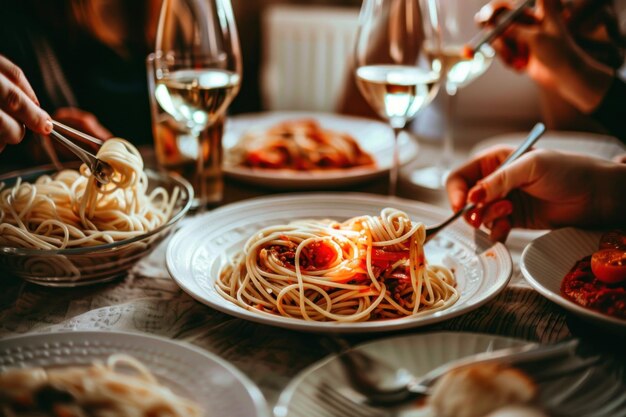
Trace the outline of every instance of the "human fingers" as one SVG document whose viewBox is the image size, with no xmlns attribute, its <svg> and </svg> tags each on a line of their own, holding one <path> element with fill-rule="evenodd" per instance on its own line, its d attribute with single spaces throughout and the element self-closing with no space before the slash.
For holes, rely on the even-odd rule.
<svg viewBox="0 0 626 417">
<path fill-rule="evenodd" d="M 507 199 L 502 199 L 490 204 L 483 210 L 482 217 L 482 222 L 486 224 L 492 223 L 498 219 L 509 216 L 513 213 L 513 203 Z"/>
<path fill-rule="evenodd" d="M 491 45 L 500 59 L 508 66 L 512 66 L 514 55 L 514 51 L 511 47 L 511 41 L 509 38 L 497 37 L 491 44 Z"/>
<path fill-rule="evenodd" d="M 38 106 L 40 106 L 39 101 L 35 93 L 23 72 L 20 68 L 5 57 L 0 54 L 0 72 L 12 82 L 16 85 Z"/>
<path fill-rule="evenodd" d="M 467 192 L 474 184 L 487 175 L 495 170 L 512 151 L 512 147 L 498 146 L 487 149 L 476 157 L 450 173 L 447 178 L 446 183 L 446 189 L 451 207 L 455 212 L 461 209 L 467 203 Z"/>
<path fill-rule="evenodd" d="M 613 158 L 613 161 L 617 163 L 626 163 L 626 153 L 623 153 L 618 155 Z"/>
<path fill-rule="evenodd" d="M 6 113 L 0 110 L 0 148 L 3 149 L 8 144 L 15 144 L 19 143 L 22 139 L 24 135 L 24 130 L 23 126 L 19 123 L 12 117 Z"/>
<path fill-rule="evenodd" d="M 563 5 L 561 0 L 539 0 L 537 7 L 543 12 L 543 19 L 544 29 L 552 33 L 566 32 L 564 20 L 563 19 Z"/>
<path fill-rule="evenodd" d="M 506 167 L 490 174 L 484 178 L 469 191 L 468 196 L 468 200 L 475 204 L 486 204 L 505 197 L 508 194 L 515 189 L 530 185 L 541 175 L 537 166 L 537 160 L 531 151 L 524 155 Z"/>
<path fill-rule="evenodd" d="M 512 228 L 512 224 L 508 217 L 503 217 L 498 219 L 494 220 L 490 230 L 490 238 L 494 241 L 505 242 Z"/>
<path fill-rule="evenodd" d="M 96 116 L 89 112 L 84 111 L 80 109 L 71 107 L 58 109 L 54 114 L 54 118 L 59 121 L 85 133 L 103 140 L 111 138 L 114 135 L 100 123 Z"/>
<path fill-rule="evenodd" d="M 31 99 L 26 93 L 3 74 L 0 74 L 0 107 L 7 115 L 24 124 L 30 129 L 41 134 L 49 134 L 52 129 L 52 124 L 49 115 L 39 107 Z"/>
</svg>

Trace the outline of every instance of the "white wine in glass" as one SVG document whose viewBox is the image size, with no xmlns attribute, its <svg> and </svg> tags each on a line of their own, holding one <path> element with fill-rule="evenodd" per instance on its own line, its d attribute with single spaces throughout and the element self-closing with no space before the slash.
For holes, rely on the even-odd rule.
<svg viewBox="0 0 626 417">
<path fill-rule="evenodd" d="M 239 91 L 242 74 L 241 54 L 237 31 L 230 0 L 164 0 L 158 25 L 156 51 L 148 60 L 151 84 L 159 111 L 154 122 L 155 128 L 156 154 L 161 166 L 185 176 L 192 184 L 196 193 L 195 205 L 201 207 L 221 201 L 223 192 L 221 137 L 225 112 Z"/>
<path fill-rule="evenodd" d="M 490 67 L 496 53 L 487 43 L 472 55 L 465 53 L 465 46 L 480 29 L 474 21 L 474 16 L 489 0 L 432 0 L 427 2 L 428 11 L 438 16 L 440 37 L 430 42 L 426 48 L 431 59 L 438 61 L 443 70 L 443 82 L 447 96 L 445 111 L 446 117 L 443 135 L 443 143 L 442 154 L 438 165 L 424 167 L 414 171 L 411 177 L 413 183 L 432 189 L 442 189 L 452 164 L 454 149 L 454 128 L 456 117 L 456 97 L 458 90 L 470 84 Z"/>
<path fill-rule="evenodd" d="M 212 70 L 197 70 L 178 70 L 173 72 L 167 77 L 157 81 L 155 95 L 160 106 L 178 121 L 184 123 L 191 129 L 201 130 L 213 123 L 226 109 L 236 95 L 239 84 L 239 75 L 234 72 L 216 69 Z"/>
<path fill-rule="evenodd" d="M 436 94 L 439 78 L 439 72 L 425 70 L 417 67 L 397 65 L 373 65 L 358 68 L 356 72 L 356 79 L 360 90 L 368 102 L 380 116 L 390 121 L 391 126 L 403 127 L 407 120 L 411 119 L 426 105 L 431 101 Z"/>
<path fill-rule="evenodd" d="M 471 56 L 466 53 L 463 45 L 444 45 L 440 52 L 434 51 L 430 52 L 434 59 L 439 59 L 445 71 L 446 89 L 449 95 L 452 89 L 456 90 L 466 86 L 484 73 L 489 67 L 494 58 L 495 52 L 490 46 L 485 46 Z"/>
<path fill-rule="evenodd" d="M 355 51 L 355 60 L 356 82 L 363 96 L 374 110 L 389 123 L 394 132 L 394 154 L 392 166 L 390 170 L 389 195 L 396 195 L 399 166 L 398 138 L 400 133 L 409 121 L 435 97 L 439 86 L 441 65 L 434 65 L 437 57 L 430 56 L 426 50 L 427 40 L 431 42 L 437 35 L 437 27 L 436 16 L 426 14 L 423 4 L 426 0 L 364 0 L 361 11 Z"/>
</svg>

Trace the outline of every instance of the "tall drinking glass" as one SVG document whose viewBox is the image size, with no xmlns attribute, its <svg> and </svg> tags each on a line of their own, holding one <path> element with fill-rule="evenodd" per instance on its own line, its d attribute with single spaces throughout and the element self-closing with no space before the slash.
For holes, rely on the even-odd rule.
<svg viewBox="0 0 626 417">
<path fill-rule="evenodd" d="M 220 202 L 222 196 L 221 151 L 221 137 L 224 114 L 239 90 L 242 72 L 240 46 L 230 0 L 164 0 L 159 21 L 155 53 L 148 58 L 154 98 L 160 110 L 152 113 L 157 117 L 163 114 L 169 115 L 169 121 L 154 120 L 157 156 L 161 164 L 184 175 L 193 170 L 193 181 L 197 195 L 196 206 Z"/>
<path fill-rule="evenodd" d="M 412 182 L 433 189 L 440 189 L 445 184 L 445 180 L 453 162 L 455 127 L 458 91 L 471 83 L 488 69 L 495 55 L 495 51 L 487 44 L 483 45 L 472 57 L 464 51 L 464 47 L 477 33 L 480 29 L 474 19 L 475 15 L 489 0 L 430 0 L 426 5 L 429 13 L 435 13 L 439 16 L 440 30 L 440 39 L 429 46 L 431 56 L 440 61 L 444 74 L 442 82 L 445 87 L 446 97 L 442 155 L 438 165 L 419 169 L 412 174 Z"/>
<path fill-rule="evenodd" d="M 441 70 L 440 64 L 427 48 L 428 43 L 435 41 L 438 37 L 436 14 L 432 13 L 425 7 L 426 0 L 365 0 L 361 10 L 355 53 L 356 82 L 362 94 L 375 111 L 389 123 L 394 132 L 394 155 L 392 167 L 390 171 L 389 194 L 395 195 L 397 186 L 399 163 L 398 137 L 408 121 L 412 119 L 423 108 L 432 101 L 438 89 Z"/>
</svg>

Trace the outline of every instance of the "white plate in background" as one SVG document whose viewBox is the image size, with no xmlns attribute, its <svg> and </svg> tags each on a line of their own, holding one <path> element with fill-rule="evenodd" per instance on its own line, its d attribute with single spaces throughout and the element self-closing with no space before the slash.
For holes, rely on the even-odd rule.
<svg viewBox="0 0 626 417">
<path fill-rule="evenodd" d="M 549 232 L 530 243 L 523 252 L 520 262 L 520 269 L 526 279 L 540 294 L 571 312 L 589 320 L 616 328 L 626 329 L 626 320 L 611 316 L 580 306 L 561 295 L 560 290 L 561 281 L 565 276 L 579 260 L 597 251 L 602 233 L 581 230 L 573 228 L 564 228 Z"/>
<path fill-rule="evenodd" d="M 359 345 L 355 349 L 361 351 L 397 368 L 403 368 L 418 377 L 445 363 L 471 355 L 526 344 L 523 340 L 491 335 L 460 332 L 439 332 L 437 333 L 416 334 L 383 339 Z M 539 404 L 563 417 L 613 417 L 626 415 L 626 390 L 621 382 L 598 366 L 570 376 L 539 383 Z M 325 384 L 335 389 L 349 386 L 339 360 L 334 355 L 321 360 L 305 369 L 284 389 L 274 410 L 275 417 L 352 417 L 355 413 L 347 407 L 342 408 L 319 388 Z M 419 417 L 435 417 L 431 410 L 425 408 L 419 409 L 408 407 L 403 410 L 387 410 L 368 407 L 363 414 L 372 417 L 404 416 Z"/>
<path fill-rule="evenodd" d="M 387 124 L 371 119 L 352 117 L 328 113 L 304 112 L 270 112 L 266 113 L 246 114 L 228 118 L 223 139 L 223 144 L 225 156 L 223 169 L 225 174 L 240 181 L 277 189 L 306 189 L 343 186 L 366 181 L 386 174 L 392 166 L 394 141 L 391 129 Z M 369 153 L 376 162 L 376 167 L 359 167 L 344 169 L 301 171 L 286 169 L 273 169 L 251 168 L 235 164 L 228 154 L 244 134 L 251 130 L 264 130 L 286 120 L 311 119 L 317 120 L 324 129 L 347 133 L 354 137 L 363 150 Z M 399 141 L 401 165 L 409 162 L 417 155 L 418 145 L 408 134 L 402 134 Z"/>
<path fill-rule="evenodd" d="M 130 355 L 144 364 L 161 384 L 165 385 L 175 393 L 197 403 L 205 412 L 205 417 L 220 417 L 224 416 L 239 417 L 269 417 L 268 407 L 258 387 L 232 365 L 215 355 L 188 344 L 146 334 L 103 331 L 85 331 L 79 332 L 45 333 L 5 338 L 0 340 L 0 372 L 17 367 L 49 367 L 90 365 L 95 361 L 105 362 L 107 358 L 113 354 L 122 353 Z"/>
<path fill-rule="evenodd" d="M 339 193 L 313 193 L 309 194 L 290 194 L 253 199 L 226 206 L 191 220 L 177 232 L 168 245 L 166 259 L 168 270 L 179 286 L 197 300 L 215 309 L 237 317 L 260 323 L 298 330 L 317 332 L 359 333 L 390 331 L 427 325 L 455 317 L 480 307 L 493 298 L 507 285 L 512 273 L 512 260 L 505 246 L 499 243 L 492 243 L 487 236 L 462 222 L 458 222 L 445 229 L 425 247 L 426 259 L 433 264 L 443 264 L 455 270 L 460 298 L 456 303 L 447 309 L 414 317 L 353 323 L 315 322 L 281 316 L 241 307 L 223 298 L 214 288 L 222 266 L 242 249 L 244 244 L 257 230 L 271 225 L 284 224 L 296 219 L 327 218 L 342 220 L 361 215 L 379 215 L 382 208 L 391 207 L 404 211 L 415 221 L 421 221 L 427 225 L 439 223 L 445 219 L 446 213 L 438 208 L 414 201 L 367 194 Z"/>
<path fill-rule="evenodd" d="M 609 160 L 621 154 L 626 153 L 626 146 L 622 144 L 619 140 L 613 137 L 605 135 L 584 132 L 556 131 L 547 131 L 537 142 L 535 147 L 539 149 L 546 149 L 579 153 L 590 156 Z M 527 137 L 527 132 L 519 132 L 496 136 L 480 142 L 474 146 L 470 152 L 470 155 L 474 155 L 494 145 L 502 144 L 516 147 Z"/>
</svg>

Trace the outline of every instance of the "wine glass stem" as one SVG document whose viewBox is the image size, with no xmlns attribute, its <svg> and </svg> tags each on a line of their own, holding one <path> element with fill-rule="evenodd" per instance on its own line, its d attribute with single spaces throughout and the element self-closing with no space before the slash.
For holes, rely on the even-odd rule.
<svg viewBox="0 0 626 417">
<path fill-rule="evenodd" d="M 194 129 L 192 133 L 195 137 L 198 148 L 198 153 L 196 163 L 196 175 L 195 175 L 198 185 L 195 189 L 199 190 L 199 194 L 196 198 L 200 204 L 199 210 L 203 210 L 205 206 L 208 199 L 206 184 L 205 172 L 204 149 L 202 134 L 201 130 Z"/>
<path fill-rule="evenodd" d="M 445 181 L 445 177 L 451 168 L 454 154 L 454 136 L 455 132 L 456 110 L 457 99 L 456 91 L 448 91 L 446 107 L 446 117 L 443 141 L 443 146 L 439 169 L 441 177 L 442 185 Z"/>
<path fill-rule="evenodd" d="M 393 160 L 392 165 L 390 170 L 389 185 L 389 195 L 392 196 L 396 195 L 400 163 L 399 152 L 399 137 L 404 127 L 392 127 L 394 135 L 393 156 Z"/>
</svg>

